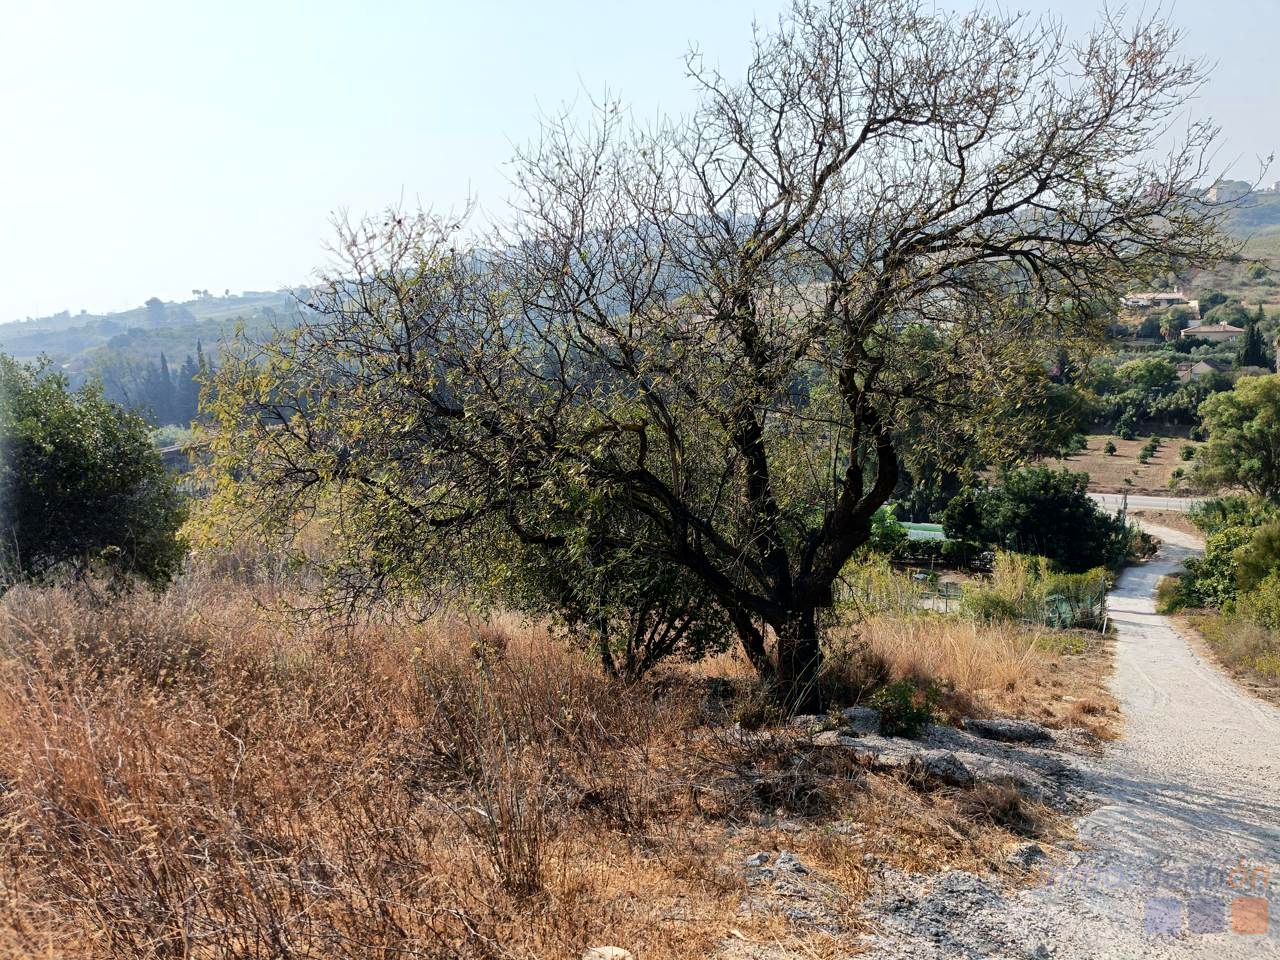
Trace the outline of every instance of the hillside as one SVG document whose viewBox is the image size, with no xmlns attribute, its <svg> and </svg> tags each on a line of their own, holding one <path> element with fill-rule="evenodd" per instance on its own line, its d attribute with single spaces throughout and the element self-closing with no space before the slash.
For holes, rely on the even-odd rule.
<svg viewBox="0 0 1280 960">
<path fill-rule="evenodd" d="M 264 292 L 246 292 L 238 295 L 204 296 L 185 302 L 164 302 L 154 299 L 132 310 L 103 314 L 65 312 L 35 319 L 0 324 L 0 351 L 24 360 L 46 355 L 75 373 L 84 369 L 92 351 L 102 348 L 121 351 L 136 359 L 152 358 L 162 351 L 181 356 L 195 351 L 198 340 L 210 344 L 229 334 L 238 322 L 264 324 L 297 312 L 295 291 L 287 290 Z"/>
</svg>

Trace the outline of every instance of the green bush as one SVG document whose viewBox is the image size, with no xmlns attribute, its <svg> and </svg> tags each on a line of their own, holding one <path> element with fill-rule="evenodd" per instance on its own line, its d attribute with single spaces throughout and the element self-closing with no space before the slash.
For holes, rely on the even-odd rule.
<svg viewBox="0 0 1280 960">
<path fill-rule="evenodd" d="M 913 564 L 937 564 L 958 569 L 986 569 L 988 565 L 986 561 L 990 555 L 981 544 L 970 541 L 953 539 L 937 540 L 915 540 L 907 539 L 894 554 L 894 559 Z"/>
<path fill-rule="evenodd" d="M 880 689 L 869 701 L 870 705 L 880 711 L 881 731 L 886 736 L 913 738 L 918 737 L 927 725 L 936 722 L 936 710 L 940 697 L 940 691 L 933 683 L 917 684 L 905 679 L 901 679 L 888 684 Z"/>
<path fill-rule="evenodd" d="M 1204 556 L 1188 559 L 1185 563 L 1187 574 L 1182 578 L 1177 603 L 1178 607 L 1200 607 L 1223 608 L 1232 604 L 1238 593 L 1238 549 L 1252 540 L 1254 528 L 1245 526 L 1232 526 L 1221 529 L 1207 538 Z"/>
<path fill-rule="evenodd" d="M 1180 449 L 1180 458 L 1184 461 L 1191 461 L 1195 456 L 1196 451 L 1194 446 L 1190 444 L 1183 444 Z"/>
<path fill-rule="evenodd" d="M 24 365 L 0 356 L 0 505 L 0 591 L 7 583 L 89 572 L 107 577 L 118 586 L 131 578 L 158 587 L 168 583 L 181 566 L 186 547 L 178 533 L 185 516 L 185 503 L 151 443 L 146 422 L 103 398 L 100 387 L 91 384 L 73 392 L 66 379 L 46 365 Z"/>
<path fill-rule="evenodd" d="M 961 617 L 983 622 L 1016 621 L 1022 618 L 1022 609 L 1018 601 L 1004 595 L 996 589 L 988 588 L 979 588 L 964 592 L 959 609 Z"/>
<path fill-rule="evenodd" d="M 943 524 L 951 537 L 987 544 L 1003 550 L 1046 557 L 1058 568 L 1077 573 L 1099 565 L 1119 567 L 1143 544 L 1133 528 L 1122 518 L 1101 510 L 1088 494 L 1088 474 L 1031 467 L 1005 473 L 998 487 L 965 487 L 952 500 L 943 514 Z"/>
<path fill-rule="evenodd" d="M 1280 568 L 1280 521 L 1272 521 L 1254 529 L 1253 535 L 1248 542 L 1238 550 L 1236 555 L 1237 585 L 1241 592 L 1246 592 L 1253 589 L 1273 572 Z"/>
<path fill-rule="evenodd" d="M 898 520 L 889 506 L 882 506 L 873 513 L 871 524 L 871 535 L 866 548 L 873 552 L 891 556 L 901 549 L 910 539 L 905 527 Z"/>
<path fill-rule="evenodd" d="M 1236 606 L 1237 613 L 1241 618 L 1272 630 L 1280 630 L 1280 571 L 1273 571 L 1260 581 L 1253 590 L 1240 596 Z"/>
<path fill-rule="evenodd" d="M 1108 440 L 1104 446 L 1104 453 L 1108 456 L 1114 456 L 1117 452 L 1117 447 L 1114 441 Z"/>
</svg>

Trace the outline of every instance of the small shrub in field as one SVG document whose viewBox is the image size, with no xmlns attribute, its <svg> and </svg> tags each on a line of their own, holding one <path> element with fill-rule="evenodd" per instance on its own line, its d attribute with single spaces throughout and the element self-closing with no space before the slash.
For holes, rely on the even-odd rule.
<svg viewBox="0 0 1280 960">
<path fill-rule="evenodd" d="M 1183 461 L 1189 461 L 1195 458 L 1195 447 L 1190 444 L 1183 444 L 1180 449 L 1179 453 L 1180 457 Z"/>
<path fill-rule="evenodd" d="M 1118 449 L 1114 441 L 1108 440 L 1104 446 L 1104 453 L 1108 456 L 1112 456 L 1116 455 Z"/>
<path fill-rule="evenodd" d="M 881 731 L 887 736 L 913 738 L 918 736 L 928 724 L 935 722 L 937 705 L 941 695 L 934 683 L 927 683 L 922 687 L 904 678 L 886 685 L 871 698 L 870 705 L 881 712 Z"/>
<path fill-rule="evenodd" d="M 974 620 L 985 622 L 1015 621 L 1020 619 L 1021 611 L 1018 602 L 992 589 L 977 589 L 966 593 L 961 600 L 960 609 L 961 616 Z"/>
</svg>

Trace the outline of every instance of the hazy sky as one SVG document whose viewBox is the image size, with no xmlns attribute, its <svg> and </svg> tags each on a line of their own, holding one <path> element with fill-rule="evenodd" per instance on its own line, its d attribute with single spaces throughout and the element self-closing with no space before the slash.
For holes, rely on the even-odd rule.
<svg viewBox="0 0 1280 960">
<path fill-rule="evenodd" d="M 192 288 L 269 289 L 308 281 L 323 256 L 333 210 L 374 211 L 398 200 L 448 208 L 471 194 L 495 208 L 505 191 L 503 164 L 514 142 L 529 138 L 538 112 L 608 86 L 641 113 L 682 110 L 691 100 L 680 57 L 692 40 L 729 71 L 744 63 L 752 16 L 771 21 L 784 0 L 652 0 L 616 4 L 607 0 L 419 0 L 366 0 L 357 2 L 254 0 L 124 2 L 112 0 L 0 0 L 0 321 L 68 309 L 115 310 L 138 305 L 151 295 L 184 300 Z M 1218 68 L 1196 109 L 1224 126 L 1223 161 L 1241 158 L 1236 173 L 1252 176 L 1256 157 L 1280 148 L 1280 0 L 1177 0 L 1171 15 L 1187 32 L 1186 52 L 1218 61 Z M 1085 28 L 1098 8 L 1094 0 L 1019 0 L 1001 6 L 1060 13 L 1075 30 Z M 942 6 L 967 6 L 972 0 L 939 0 Z"/>
</svg>

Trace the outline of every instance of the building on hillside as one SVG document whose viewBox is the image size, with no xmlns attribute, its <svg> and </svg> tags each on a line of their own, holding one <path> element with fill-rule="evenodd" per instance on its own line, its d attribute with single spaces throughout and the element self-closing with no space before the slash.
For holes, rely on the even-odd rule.
<svg viewBox="0 0 1280 960">
<path fill-rule="evenodd" d="M 1194 337 L 1214 342 L 1226 342 L 1234 340 L 1244 332 L 1242 328 L 1227 324 L 1200 324 L 1200 325 L 1184 329 L 1181 333 L 1181 337 Z"/>
<path fill-rule="evenodd" d="M 1226 361 L 1209 358 L 1196 361 L 1188 361 L 1177 364 L 1177 374 L 1180 381 L 1185 383 L 1194 380 L 1213 374 L 1229 375 L 1231 371 L 1231 364 Z"/>
<path fill-rule="evenodd" d="M 1124 298 L 1123 305 L 1130 309 L 1163 309 L 1174 306 L 1187 306 L 1191 304 L 1184 295 L 1176 290 L 1171 292 L 1165 291 L 1148 291 L 1132 293 Z"/>
<path fill-rule="evenodd" d="M 1221 180 L 1214 184 L 1205 194 L 1207 200 L 1212 203 L 1224 203 L 1236 201 L 1248 195 L 1251 191 L 1251 185 L 1245 181 L 1227 180 Z"/>
</svg>

